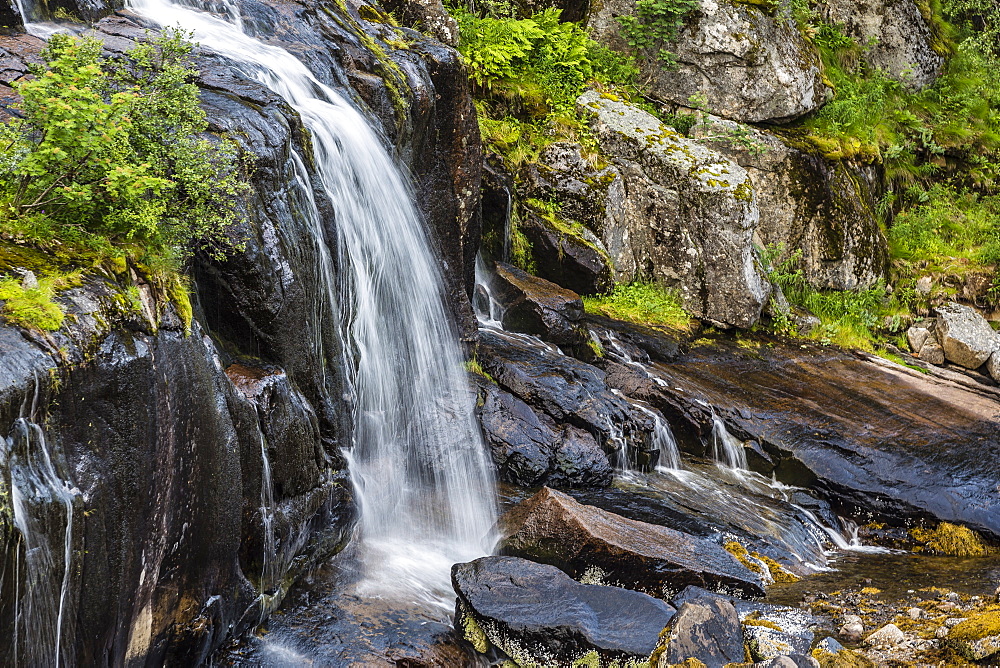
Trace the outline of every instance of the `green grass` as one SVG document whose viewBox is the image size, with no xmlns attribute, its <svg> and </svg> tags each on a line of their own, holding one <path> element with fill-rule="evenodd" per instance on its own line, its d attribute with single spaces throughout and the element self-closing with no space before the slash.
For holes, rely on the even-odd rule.
<svg viewBox="0 0 1000 668">
<path fill-rule="evenodd" d="M 31 329 L 54 331 L 60 328 L 66 316 L 61 306 L 53 300 L 59 290 L 79 285 L 79 272 L 75 273 L 38 278 L 36 287 L 24 288 L 20 279 L 8 277 L 0 279 L 0 300 L 4 301 L 0 313 L 7 323 Z"/>
<path fill-rule="evenodd" d="M 608 294 L 583 297 L 584 306 L 587 312 L 629 322 L 681 331 L 690 331 L 691 317 L 684 309 L 679 295 L 654 284 L 644 283 L 618 284 Z"/>
</svg>

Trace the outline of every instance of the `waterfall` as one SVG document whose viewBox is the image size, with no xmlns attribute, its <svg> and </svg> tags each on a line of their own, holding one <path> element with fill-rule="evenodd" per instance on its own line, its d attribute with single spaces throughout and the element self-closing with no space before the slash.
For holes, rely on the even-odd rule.
<svg viewBox="0 0 1000 668">
<path fill-rule="evenodd" d="M 637 402 L 631 404 L 653 420 L 654 428 L 651 434 L 651 441 L 654 449 L 659 450 L 658 468 L 673 470 L 681 469 L 681 461 L 679 449 L 670 426 L 660 413 Z"/>
<path fill-rule="evenodd" d="M 712 443 L 712 458 L 730 469 L 739 470 L 748 470 L 748 463 L 743 443 L 728 431 L 722 419 L 716 415 L 713 408 L 712 413 L 713 428 L 711 437 Z"/>
<path fill-rule="evenodd" d="M 9 489 L 13 523 L 20 540 L 15 578 L 18 588 L 15 594 L 14 634 L 10 659 L 14 665 L 34 665 L 59 666 L 71 661 L 73 649 L 63 644 L 63 638 L 72 638 L 76 611 L 72 601 L 74 518 L 74 505 L 82 493 L 61 475 L 42 428 L 23 416 L 15 421 L 5 460 L 5 473 L 9 473 Z"/>
<path fill-rule="evenodd" d="M 300 114 L 311 135 L 317 174 L 336 212 L 337 247 L 340 264 L 339 293 L 326 284 L 328 307 L 339 316 L 355 422 L 351 451 L 346 454 L 361 509 L 361 532 L 372 593 L 380 595 L 399 593 L 442 601 L 450 592 L 449 571 L 451 564 L 488 553 L 496 512 L 490 464 L 473 415 L 473 399 L 463 368 L 461 351 L 445 305 L 441 277 L 407 184 L 366 119 L 335 91 L 318 81 L 298 59 L 283 49 L 262 43 L 241 32 L 238 20 L 233 23 L 163 0 L 132 0 L 131 9 L 162 25 L 178 25 L 193 32 L 201 46 L 229 58 L 240 72 L 282 96 Z M 317 212 L 311 226 L 320 248 L 328 245 Z"/>
</svg>

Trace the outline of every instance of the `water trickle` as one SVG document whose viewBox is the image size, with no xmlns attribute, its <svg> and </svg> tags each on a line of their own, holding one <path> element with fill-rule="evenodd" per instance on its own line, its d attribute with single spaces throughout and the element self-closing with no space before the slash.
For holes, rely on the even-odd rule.
<svg viewBox="0 0 1000 668">
<path fill-rule="evenodd" d="M 71 661 L 71 650 L 63 640 L 72 638 L 76 610 L 71 601 L 74 570 L 74 506 L 82 496 L 80 490 L 60 472 L 64 468 L 55 461 L 41 426 L 23 417 L 15 420 L 6 458 L 14 526 L 19 534 L 20 545 L 16 576 L 15 621 L 12 663 L 16 665 L 49 665 L 57 667 Z"/>
<path fill-rule="evenodd" d="M 335 91 L 320 82 L 291 53 L 248 37 L 234 23 L 163 0 L 134 0 L 130 8 L 162 25 L 178 25 L 193 32 L 201 46 L 229 58 L 242 73 L 269 87 L 295 108 L 310 131 L 318 177 L 337 213 L 338 293 L 326 284 L 329 311 L 339 313 L 354 412 L 353 446 L 347 457 L 362 513 L 360 523 L 369 569 L 368 585 L 374 594 L 416 596 L 444 602 L 450 593 L 449 570 L 451 564 L 488 553 L 496 514 L 491 468 L 473 416 L 473 398 L 465 376 L 460 349 L 445 306 L 441 278 L 407 184 L 366 119 Z M 312 223 L 318 248 L 328 246 L 317 212 Z"/>
<path fill-rule="evenodd" d="M 632 404 L 652 419 L 654 424 L 654 428 L 651 434 L 653 448 L 659 451 L 658 469 L 665 469 L 672 470 L 681 468 L 681 461 L 679 449 L 672 431 L 669 425 L 659 412 L 637 403 Z"/>
<path fill-rule="evenodd" d="M 267 452 L 267 446 L 263 433 L 258 431 L 261 449 L 262 469 L 260 513 L 264 535 L 262 561 L 262 569 L 259 589 L 262 596 L 272 595 L 281 573 L 277 572 L 277 547 L 274 524 L 275 520 L 275 508 L 273 484 L 270 463 Z M 262 614 L 266 607 L 262 606 Z"/>
<path fill-rule="evenodd" d="M 728 468 L 740 470 L 748 470 L 748 465 L 745 450 L 743 443 L 728 431 L 723 420 L 715 414 L 713 409 L 712 414 L 713 427 L 711 439 L 712 443 L 712 458 Z"/>
</svg>

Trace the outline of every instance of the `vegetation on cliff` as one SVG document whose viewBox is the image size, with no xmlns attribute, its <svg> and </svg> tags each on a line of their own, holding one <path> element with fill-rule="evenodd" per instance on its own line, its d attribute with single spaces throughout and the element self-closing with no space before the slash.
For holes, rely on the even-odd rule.
<svg viewBox="0 0 1000 668">
<path fill-rule="evenodd" d="M 33 68 L 33 77 L 16 86 L 22 98 L 13 120 L 0 126 L 0 204 L 4 214 L 0 226 L 0 242 L 40 248 L 58 259 L 60 268 L 104 265 L 119 271 L 128 265 L 157 276 L 174 275 L 198 248 L 217 257 L 234 245 L 230 229 L 238 217 L 236 198 L 248 188 L 242 177 L 233 141 L 206 138 L 207 119 L 199 104 L 191 58 L 192 45 L 180 31 L 169 31 L 136 46 L 122 57 L 104 57 L 100 40 L 54 34 L 41 54 L 43 63 Z M 53 266 L 37 284 L 14 290 L 12 278 L 3 282 L 7 320 L 48 329 L 59 327 L 50 298 L 65 281 Z"/>
</svg>

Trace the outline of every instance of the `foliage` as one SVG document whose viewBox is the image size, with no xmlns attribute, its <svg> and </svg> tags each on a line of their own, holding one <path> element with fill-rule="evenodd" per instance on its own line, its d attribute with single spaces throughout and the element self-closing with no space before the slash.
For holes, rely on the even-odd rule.
<svg viewBox="0 0 1000 668">
<path fill-rule="evenodd" d="M 631 48 L 638 50 L 657 48 L 657 57 L 662 65 L 671 69 L 676 68 L 676 57 L 663 46 L 676 40 L 678 34 L 683 27 L 686 18 L 700 6 L 698 0 L 637 0 L 635 14 L 618 16 L 624 38 Z"/>
<path fill-rule="evenodd" d="M 690 325 L 690 316 L 684 309 L 680 297 L 677 293 L 654 284 L 636 282 L 638 283 L 616 285 L 608 294 L 602 295 L 583 297 L 585 309 L 589 312 L 616 319 L 640 324 L 658 326 L 678 330 L 687 330 Z"/>
<path fill-rule="evenodd" d="M 168 31 L 113 60 L 102 56 L 100 40 L 55 34 L 42 52 L 43 64 L 33 68 L 34 79 L 19 83 L 21 119 L 0 128 L 0 203 L 7 219 L 0 224 L 0 234 L 45 246 L 70 245 L 111 255 L 126 254 L 150 266 L 178 267 L 198 246 L 217 256 L 230 246 L 229 229 L 236 219 L 236 197 L 248 188 L 239 173 L 234 142 L 203 139 L 207 124 L 205 113 L 200 107 L 190 60 L 191 46 L 180 31 Z"/>
<path fill-rule="evenodd" d="M 62 276 L 46 277 L 37 280 L 37 285 L 26 287 L 16 278 L 0 278 L 0 298 L 4 303 L 1 312 L 6 322 L 24 327 L 50 331 L 55 331 L 61 326 L 65 315 L 62 307 L 52 300 L 56 291 L 76 284 L 79 276 L 71 274 Z"/>
<path fill-rule="evenodd" d="M 957 27 L 962 39 L 968 42 L 969 46 L 982 53 L 995 58 L 1000 58 L 1000 5 L 994 0 L 944 0 L 942 10 L 948 20 Z"/>
</svg>

